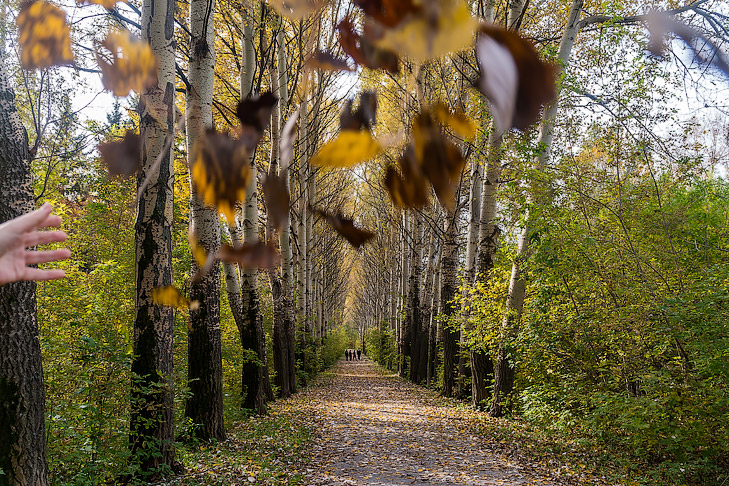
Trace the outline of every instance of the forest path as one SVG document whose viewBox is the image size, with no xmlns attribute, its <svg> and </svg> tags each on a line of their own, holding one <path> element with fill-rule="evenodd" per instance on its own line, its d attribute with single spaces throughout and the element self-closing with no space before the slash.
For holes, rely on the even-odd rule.
<svg viewBox="0 0 729 486">
<path fill-rule="evenodd" d="M 475 432 L 477 425 L 470 414 L 419 386 L 409 383 L 393 374 L 386 374 L 369 360 L 339 361 L 319 384 L 309 390 L 306 408 L 312 408 L 316 433 L 312 454 L 312 462 L 306 473 L 308 485 L 497 485 L 554 484 L 550 480 L 536 478 L 517 464 L 509 463 L 494 453 L 486 437 Z"/>
</svg>

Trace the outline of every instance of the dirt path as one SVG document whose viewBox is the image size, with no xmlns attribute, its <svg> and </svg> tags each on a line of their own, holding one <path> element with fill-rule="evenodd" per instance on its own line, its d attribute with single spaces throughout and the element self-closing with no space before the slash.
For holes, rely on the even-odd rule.
<svg viewBox="0 0 729 486">
<path fill-rule="evenodd" d="M 406 382 L 393 375 L 385 375 L 369 360 L 351 362 L 341 361 L 334 366 L 326 382 L 314 388 L 307 397 L 314 412 L 316 428 L 312 464 L 306 469 L 307 483 L 314 485 L 496 485 L 553 484 L 549 481 L 530 476 L 519 465 L 506 462 L 492 452 L 485 438 L 474 433 L 469 414 L 420 387 Z"/>
</svg>

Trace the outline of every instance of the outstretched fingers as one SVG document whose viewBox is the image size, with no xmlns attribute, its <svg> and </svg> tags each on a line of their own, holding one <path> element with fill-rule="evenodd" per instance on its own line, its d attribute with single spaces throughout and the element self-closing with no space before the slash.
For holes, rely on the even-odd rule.
<svg viewBox="0 0 729 486">
<path fill-rule="evenodd" d="M 50 243 L 66 241 L 67 235 L 64 231 L 35 231 L 25 237 L 24 244 L 25 247 L 30 247 Z"/>
<path fill-rule="evenodd" d="M 66 249 L 55 249 L 57 250 L 41 251 L 25 251 L 25 261 L 27 265 L 32 265 L 57 261 L 69 258 L 71 254 L 70 250 Z"/>
<path fill-rule="evenodd" d="M 19 232 L 28 232 L 33 231 L 43 226 L 44 222 L 49 219 L 53 208 L 50 204 L 45 203 L 38 209 L 23 215 L 9 222 Z"/>
<path fill-rule="evenodd" d="M 23 276 L 21 280 L 28 280 L 43 281 L 54 280 L 59 279 L 65 277 L 65 271 L 58 269 L 52 269 L 48 270 L 29 267 L 27 267 Z"/>
</svg>

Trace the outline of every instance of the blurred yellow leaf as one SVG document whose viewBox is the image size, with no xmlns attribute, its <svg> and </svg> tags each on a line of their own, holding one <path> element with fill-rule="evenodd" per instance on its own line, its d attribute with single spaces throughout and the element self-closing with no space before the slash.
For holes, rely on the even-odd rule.
<svg viewBox="0 0 729 486">
<path fill-rule="evenodd" d="M 188 232 L 188 241 L 191 251 L 191 253 L 196 262 L 201 269 L 205 267 L 208 259 L 208 255 L 204 248 L 200 245 L 197 236 L 192 232 Z"/>
<path fill-rule="evenodd" d="M 120 0 L 77 0 L 77 4 L 93 4 L 100 5 L 104 7 L 109 10 L 113 9 Z"/>
<path fill-rule="evenodd" d="M 106 39 L 100 45 L 107 50 L 109 54 L 103 54 L 97 50 L 96 57 L 102 73 L 102 82 L 105 88 L 113 92 L 114 96 L 127 96 L 131 90 L 141 93 L 145 88 L 156 83 L 157 79 L 157 59 L 148 43 L 135 38 L 129 33 L 114 32 L 109 34 Z"/>
<path fill-rule="evenodd" d="M 268 3 L 273 6 L 278 13 L 292 20 L 300 20 L 308 16 L 322 7 L 324 2 L 320 0 L 268 0 Z"/>
<path fill-rule="evenodd" d="M 467 139 L 473 137 L 476 133 L 476 126 L 472 120 L 464 113 L 460 111 L 451 112 L 445 104 L 441 103 L 437 103 L 431 107 L 433 115 L 441 123 L 450 127 L 453 132 Z"/>
<path fill-rule="evenodd" d="M 326 167 L 337 168 L 348 168 L 371 159 L 376 156 L 382 151 L 382 147 L 372 136 L 369 131 L 347 130 L 342 130 L 336 138 L 325 145 L 318 152 L 312 159 L 312 164 Z"/>
<path fill-rule="evenodd" d="M 74 59 L 71 49 L 70 29 L 66 21 L 66 15 L 64 11 L 42 0 L 36 0 L 22 4 L 17 20 L 22 67 L 26 69 L 41 68 L 47 68 L 53 65 L 67 65 L 72 64 Z"/>
<path fill-rule="evenodd" d="M 247 151 L 242 141 L 234 139 L 226 134 L 209 129 L 204 136 L 198 142 L 196 149 L 197 155 L 191 169 L 191 175 L 200 199 L 207 205 L 216 207 L 227 219 L 230 224 L 235 221 L 235 207 L 237 202 L 245 200 L 245 189 L 251 176 Z"/>
<path fill-rule="evenodd" d="M 473 35 L 478 25 L 478 21 L 471 14 L 466 4 L 459 0 L 440 0 L 432 9 L 424 9 L 420 15 L 412 15 L 393 29 L 386 31 L 385 35 L 375 44 L 379 47 L 392 50 L 416 61 L 421 62 L 465 49 L 473 43 Z"/>
<path fill-rule="evenodd" d="M 199 302 L 195 301 L 191 302 L 185 297 L 173 286 L 167 286 L 163 287 L 160 287 L 153 289 L 152 294 L 153 301 L 158 305 L 164 306 L 175 307 L 182 310 L 196 310 L 199 306 Z"/>
</svg>

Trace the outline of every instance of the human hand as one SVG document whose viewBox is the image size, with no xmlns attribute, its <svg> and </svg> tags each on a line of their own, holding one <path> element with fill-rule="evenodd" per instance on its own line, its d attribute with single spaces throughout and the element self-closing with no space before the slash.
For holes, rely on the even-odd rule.
<svg viewBox="0 0 729 486">
<path fill-rule="evenodd" d="M 53 207 L 46 203 L 37 210 L 0 224 L 0 285 L 23 280 L 34 280 L 43 281 L 63 278 L 65 274 L 64 270 L 56 269 L 45 270 L 27 266 L 37 264 L 51 262 L 69 258 L 71 254 L 69 249 L 61 249 L 46 251 L 29 250 L 28 247 L 66 240 L 67 236 L 64 231 L 37 231 L 41 228 L 60 226 L 62 220 L 59 216 L 51 214 Z"/>
</svg>

